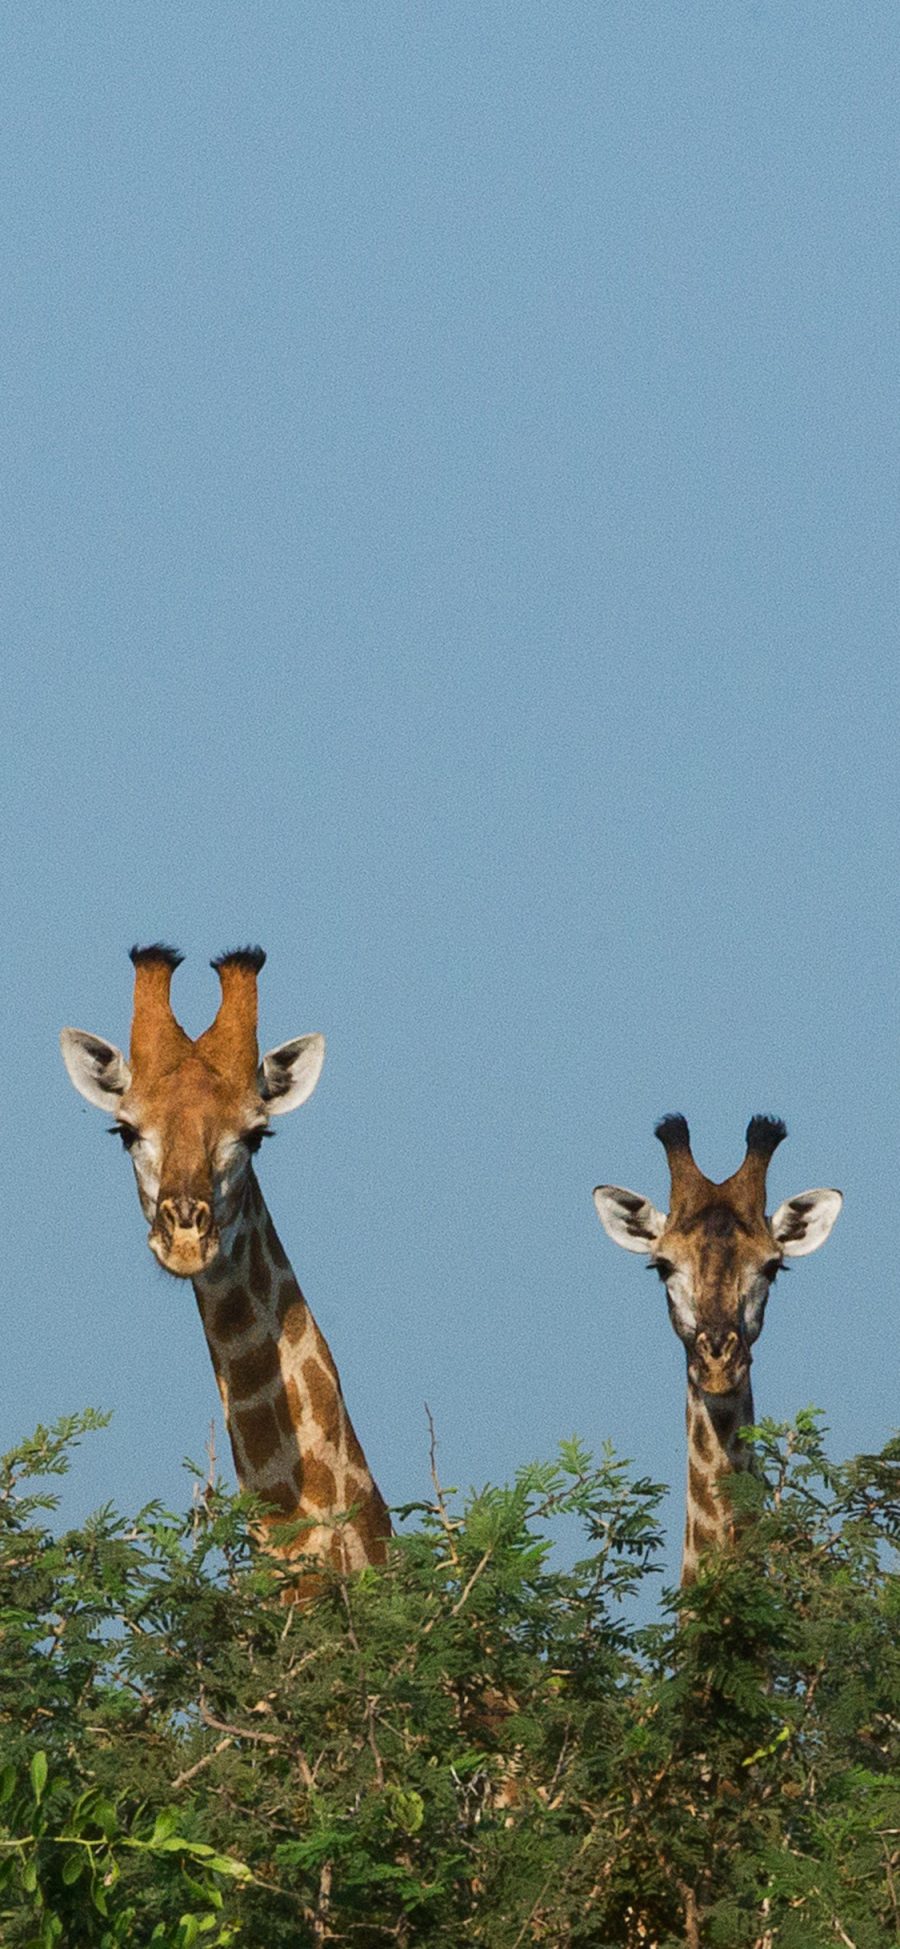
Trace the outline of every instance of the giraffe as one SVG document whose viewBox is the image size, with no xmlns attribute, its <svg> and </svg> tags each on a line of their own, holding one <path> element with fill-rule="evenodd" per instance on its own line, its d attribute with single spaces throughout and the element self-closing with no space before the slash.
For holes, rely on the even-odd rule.
<svg viewBox="0 0 900 1949">
<path fill-rule="evenodd" d="M 151 1250 L 165 1271 L 192 1282 L 221 1397 L 239 1484 L 267 1504 L 265 1527 L 300 1519 L 305 1523 L 289 1549 L 349 1571 L 384 1560 L 390 1520 L 348 1415 L 334 1361 L 300 1289 L 268 1212 L 251 1160 L 269 1131 L 269 1120 L 301 1105 L 315 1089 L 324 1059 L 324 1037 L 313 1033 L 279 1045 L 259 1060 L 257 1042 L 257 977 L 267 957 L 255 947 L 222 954 L 213 961 L 222 995 L 214 1022 L 194 1041 L 176 1021 L 170 1002 L 170 982 L 183 957 L 174 949 L 156 944 L 132 950 L 134 1000 L 129 1059 L 101 1037 L 67 1027 L 61 1034 L 62 1055 L 74 1088 L 109 1115 L 133 1166 Z"/>
<path fill-rule="evenodd" d="M 685 1530 L 681 1572 L 682 1586 L 695 1582 L 701 1554 L 731 1542 L 734 1524 L 727 1498 L 716 1493 L 719 1480 L 752 1465 L 752 1452 L 739 1433 L 755 1421 L 750 1380 L 751 1348 L 761 1332 L 770 1288 L 785 1260 L 810 1254 L 825 1242 L 842 1206 L 842 1194 L 834 1189 L 813 1189 L 785 1200 L 769 1219 L 765 1215 L 766 1173 L 772 1153 L 787 1134 L 783 1121 L 755 1115 L 747 1127 L 745 1156 L 739 1169 L 719 1185 L 704 1177 L 693 1160 L 687 1123 L 682 1115 L 664 1116 L 654 1129 L 666 1152 L 671 1180 L 670 1212 L 664 1216 L 645 1198 L 619 1186 L 601 1185 L 592 1193 L 597 1212 L 610 1238 L 630 1252 L 646 1254 L 666 1287 L 670 1320 L 686 1351 L 688 1464 Z"/>
</svg>

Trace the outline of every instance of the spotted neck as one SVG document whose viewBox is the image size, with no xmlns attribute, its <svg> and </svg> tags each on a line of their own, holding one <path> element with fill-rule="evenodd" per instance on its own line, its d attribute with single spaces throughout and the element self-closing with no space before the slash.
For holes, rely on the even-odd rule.
<svg viewBox="0 0 900 1949">
<path fill-rule="evenodd" d="M 250 1174 L 240 1215 L 216 1262 L 193 1283 L 219 1388 L 239 1483 L 279 1512 L 268 1521 L 307 1520 L 313 1525 L 299 1534 L 294 1550 L 330 1561 L 347 1572 L 383 1560 L 391 1522 L 347 1412 L 332 1355 L 306 1303 L 276 1233 L 255 1176 Z M 353 1517 L 335 1528 L 333 1518 L 353 1507 Z"/>
<path fill-rule="evenodd" d="M 727 1495 L 718 1492 L 722 1478 L 752 1468 L 752 1449 L 740 1437 L 740 1430 L 753 1425 L 754 1415 L 749 1377 L 742 1388 L 726 1395 L 712 1396 L 703 1393 L 689 1378 L 686 1415 L 688 1450 L 688 1465 L 685 1530 L 681 1575 L 682 1587 L 695 1581 L 700 1557 L 711 1549 L 729 1547 L 734 1537 L 734 1517 Z"/>
</svg>

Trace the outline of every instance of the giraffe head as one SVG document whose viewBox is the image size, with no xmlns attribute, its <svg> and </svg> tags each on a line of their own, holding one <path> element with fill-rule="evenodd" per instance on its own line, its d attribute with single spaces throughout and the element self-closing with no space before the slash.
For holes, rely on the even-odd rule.
<svg viewBox="0 0 900 1949">
<path fill-rule="evenodd" d="M 825 1242 L 841 1208 L 842 1194 L 832 1189 L 814 1189 L 785 1200 L 768 1219 L 765 1213 L 766 1175 L 769 1158 L 787 1133 L 782 1121 L 756 1116 L 747 1127 L 745 1160 L 734 1174 L 719 1185 L 703 1176 L 692 1157 L 688 1127 L 682 1116 L 665 1117 L 655 1131 L 666 1151 L 671 1177 L 670 1211 L 662 1215 L 647 1199 L 622 1187 L 602 1185 L 592 1193 L 598 1214 L 612 1240 L 631 1252 L 644 1253 L 665 1284 L 671 1321 L 686 1350 L 689 1380 L 705 1395 L 723 1396 L 740 1392 L 748 1381 L 752 1345 L 761 1332 L 769 1290 L 785 1259 L 809 1254 Z"/>
<path fill-rule="evenodd" d="M 174 950 L 158 944 L 130 952 L 135 971 L 134 1005 L 129 1057 L 100 1037 L 68 1027 L 61 1032 L 62 1054 L 71 1080 L 82 1096 L 114 1117 L 113 1127 L 130 1155 L 149 1232 L 148 1244 L 162 1266 L 178 1277 L 194 1277 L 209 1268 L 229 1242 L 229 1235 L 238 1218 L 254 1153 L 267 1133 L 270 1118 L 295 1108 L 313 1092 L 324 1060 L 324 1037 L 314 1033 L 280 1045 L 259 1060 L 257 1041 L 257 976 L 266 958 L 261 948 L 249 948 L 221 955 L 212 964 L 219 976 L 222 997 L 214 1022 L 194 1041 L 178 1024 L 170 1006 L 170 980 L 182 957 Z"/>
</svg>

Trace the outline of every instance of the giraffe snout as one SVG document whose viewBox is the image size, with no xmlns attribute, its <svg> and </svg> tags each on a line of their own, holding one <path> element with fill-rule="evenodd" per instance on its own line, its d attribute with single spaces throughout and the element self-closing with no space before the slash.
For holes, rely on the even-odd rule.
<svg viewBox="0 0 900 1949">
<path fill-rule="evenodd" d="M 149 1236 L 151 1250 L 166 1270 L 179 1277 L 193 1277 L 205 1268 L 218 1251 L 218 1237 L 214 1226 L 211 1205 L 205 1200 L 183 1195 L 160 1198 L 157 1207 L 155 1220 Z"/>
<path fill-rule="evenodd" d="M 749 1370 L 751 1357 L 748 1348 L 734 1328 L 712 1328 L 697 1334 L 689 1366 L 691 1377 L 705 1392 L 716 1394 L 731 1392 L 745 1381 Z"/>
<path fill-rule="evenodd" d="M 734 1356 L 738 1348 L 739 1342 L 737 1333 L 732 1329 L 699 1333 L 697 1337 L 697 1347 L 708 1357 L 716 1359 L 727 1359 Z"/>
<path fill-rule="evenodd" d="M 161 1200 L 158 1207 L 157 1222 L 159 1227 L 171 1236 L 175 1230 L 195 1230 L 200 1237 L 205 1237 L 211 1228 L 212 1216 L 210 1205 L 205 1201 L 181 1196 Z"/>
</svg>

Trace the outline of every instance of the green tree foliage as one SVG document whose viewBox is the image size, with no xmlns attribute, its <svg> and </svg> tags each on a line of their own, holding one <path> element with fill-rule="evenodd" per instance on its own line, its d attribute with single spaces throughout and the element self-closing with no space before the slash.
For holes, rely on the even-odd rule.
<svg viewBox="0 0 900 1949">
<path fill-rule="evenodd" d="M 818 1949 L 877 1949 L 900 1940 L 900 1605 L 894 1562 L 900 1531 L 900 1443 L 837 1468 L 826 1459 L 814 1415 L 756 1431 L 761 1473 L 738 1480 L 740 1543 L 683 1597 L 663 1595 L 659 1624 L 635 1625 L 633 1597 L 658 1564 L 660 1489 L 606 1454 L 598 1467 L 573 1441 L 554 1464 L 526 1467 L 513 1485 L 460 1498 L 441 1490 L 404 1512 L 388 1568 L 346 1581 L 329 1573 L 313 1603 L 285 1603 L 285 1572 L 253 1549 L 251 1506 L 198 1479 L 192 1508 L 178 1516 L 151 1505 L 129 1522 L 105 1508 L 80 1529 L 59 1534 L 45 1480 L 66 1470 L 72 1445 L 101 1418 L 86 1414 L 38 1434 L 2 1462 L 0 1495 L 0 1940 L 15 1949 L 56 1945 L 323 1945 L 591 1949 Z M 562 1569 L 552 1539 L 578 1522 L 585 1541 L 581 1561 Z"/>
</svg>

